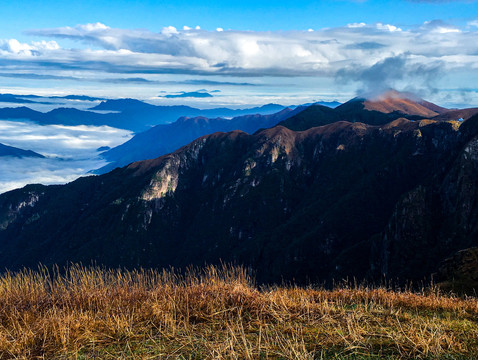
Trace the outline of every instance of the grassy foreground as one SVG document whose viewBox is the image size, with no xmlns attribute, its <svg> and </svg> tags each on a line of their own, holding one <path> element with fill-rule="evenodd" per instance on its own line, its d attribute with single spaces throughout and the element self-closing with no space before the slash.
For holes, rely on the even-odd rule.
<svg viewBox="0 0 478 360">
<path fill-rule="evenodd" d="M 1 275 L 0 283 L 0 359 L 278 359 L 391 359 L 408 358 L 431 359 L 471 359 L 478 356 L 478 302 L 476 298 L 465 299 L 442 295 L 433 290 L 419 294 L 406 291 L 395 292 L 382 288 L 342 288 L 331 291 L 293 287 L 280 287 L 258 290 L 242 268 L 226 267 L 220 269 L 212 267 L 180 276 L 171 271 L 112 271 L 74 266 L 63 275 L 53 274 L 44 269 Z"/>
</svg>

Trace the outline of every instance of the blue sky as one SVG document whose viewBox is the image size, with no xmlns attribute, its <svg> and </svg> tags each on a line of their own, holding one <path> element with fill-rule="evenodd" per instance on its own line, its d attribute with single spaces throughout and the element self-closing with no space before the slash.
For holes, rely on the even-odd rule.
<svg viewBox="0 0 478 360">
<path fill-rule="evenodd" d="M 289 104 L 319 100 L 343 100 L 361 91 L 379 90 L 391 86 L 404 90 L 410 90 L 445 105 L 478 105 L 477 84 L 478 1 L 289 1 L 202 1 L 198 0 L 156 1 L 27 1 L 1 4 L 2 24 L 0 28 L 0 91 L 18 93 L 77 93 L 116 97 L 129 96 L 164 102 L 174 100 L 156 97 L 160 92 L 177 93 L 181 91 L 218 90 L 211 99 L 174 99 L 200 106 L 233 105 L 244 106 L 250 103 L 280 102 Z"/>
<path fill-rule="evenodd" d="M 102 22 L 112 27 L 125 28 L 146 28 L 152 31 L 159 31 L 165 26 L 171 25 L 179 28 L 185 25 L 192 26 L 198 25 L 207 30 L 212 30 L 221 27 L 225 29 L 266 31 L 293 30 L 341 26 L 351 22 L 382 22 L 405 26 L 420 24 L 428 20 L 440 19 L 444 21 L 459 24 L 473 19 L 478 13 L 478 2 L 472 1 L 355 1 L 337 0 L 333 1 L 289 0 L 245 0 L 239 1 L 201 0 L 148 1 L 103 0 L 64 1 L 44 0 L 40 1 L 25 0 L 5 2 L 1 5 L 2 21 L 0 37 L 20 37 L 25 29 L 68 26 L 87 23 Z"/>
</svg>

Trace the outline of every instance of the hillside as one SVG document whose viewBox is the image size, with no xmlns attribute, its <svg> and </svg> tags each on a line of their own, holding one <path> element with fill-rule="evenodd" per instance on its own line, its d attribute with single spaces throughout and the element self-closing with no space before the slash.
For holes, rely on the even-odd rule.
<svg viewBox="0 0 478 360">
<path fill-rule="evenodd" d="M 424 289 L 417 294 L 408 290 L 343 286 L 332 290 L 287 286 L 258 289 L 245 269 L 228 267 L 190 271 L 186 274 L 139 270 L 131 272 L 119 270 L 108 271 L 71 265 L 65 274 L 60 274 L 43 269 L 0 276 L 0 316 L 2 323 L 0 330 L 0 358 L 98 359 L 225 358 L 252 359 L 303 359 L 320 358 L 344 360 L 361 359 L 472 359 L 478 356 L 478 303 L 475 297 L 465 299 L 439 293 L 434 289 Z"/>
<path fill-rule="evenodd" d="M 437 271 L 440 262 L 459 250 L 476 245 L 477 212 L 474 192 L 477 185 L 475 144 L 478 133 L 478 118 L 474 117 L 464 123 L 398 120 L 384 126 L 375 126 L 359 123 L 339 122 L 298 132 L 279 126 L 250 135 L 243 132 L 217 133 L 200 138 L 173 153 L 156 159 L 138 162 L 101 176 L 82 178 L 64 186 L 29 186 L 0 196 L 0 265 L 13 269 L 25 266 L 34 266 L 40 261 L 45 264 L 92 261 L 109 266 L 176 266 L 233 261 L 256 269 L 259 282 L 270 282 L 291 279 L 301 282 L 340 279 L 347 276 L 361 278 L 379 279 L 383 276 L 412 280 L 424 279 Z"/>
<path fill-rule="evenodd" d="M 125 143 L 103 153 L 101 156 L 110 163 L 94 173 L 105 173 L 114 169 L 114 168 L 124 166 L 136 161 L 155 158 L 173 151 L 201 136 L 220 131 L 224 132 L 236 130 L 241 130 L 249 133 L 253 133 L 259 129 L 272 127 L 282 120 L 286 119 L 303 110 L 303 108 L 299 107 L 294 110 L 286 108 L 275 114 L 265 115 L 256 114 L 252 115 L 244 115 L 230 119 L 217 118 L 211 119 L 203 117 L 192 117 L 194 118 L 182 117 L 171 124 L 158 125 L 144 132 L 137 134 L 131 139 Z"/>
<path fill-rule="evenodd" d="M 475 113 L 474 109 L 448 110 L 431 103 L 408 94 L 395 91 L 389 91 L 372 100 L 356 98 L 335 108 L 318 104 L 297 107 L 293 110 L 286 108 L 275 114 L 265 115 L 258 114 L 241 116 L 228 120 L 218 118 L 210 119 L 203 117 L 183 117 L 171 124 L 159 125 L 139 134 L 124 144 L 102 154 L 102 157 L 110 163 L 102 168 L 95 171 L 95 173 L 104 173 L 136 161 L 154 158 L 173 151 L 198 137 L 220 131 L 242 130 L 248 133 L 252 133 L 261 128 L 267 128 L 279 124 L 292 130 L 299 131 L 340 121 L 359 122 L 372 125 L 383 125 L 400 118 L 405 118 L 416 120 L 432 117 L 440 121 L 457 120 L 461 117 L 467 119 Z M 124 102 L 118 100 L 101 103 L 101 108 L 123 110 L 123 104 L 129 104 L 128 106 L 141 108 L 145 104 L 137 101 Z M 147 104 L 147 111 L 152 105 Z"/>
</svg>

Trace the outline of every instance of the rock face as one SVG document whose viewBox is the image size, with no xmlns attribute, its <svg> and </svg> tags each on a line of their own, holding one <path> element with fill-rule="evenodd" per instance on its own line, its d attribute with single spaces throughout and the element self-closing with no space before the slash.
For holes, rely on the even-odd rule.
<svg viewBox="0 0 478 360">
<path fill-rule="evenodd" d="M 439 268 L 436 280 L 440 282 L 440 284 L 443 288 L 461 292 L 462 291 L 471 293 L 474 289 L 475 295 L 478 288 L 478 247 L 474 247 L 458 251 L 451 257 L 444 260 Z"/>
<path fill-rule="evenodd" d="M 436 169 L 427 182 L 423 183 L 404 195 L 396 205 L 393 214 L 379 243 L 379 254 L 376 258 L 379 265 L 374 269 L 384 274 L 397 276 L 403 279 L 417 278 L 416 274 L 429 274 L 437 270 L 437 261 L 449 256 L 455 251 L 477 245 L 478 233 L 478 209 L 476 200 L 478 196 L 478 138 L 472 135 L 478 118 L 474 117 L 463 125 L 459 132 L 466 139 L 463 145 L 455 150 L 451 150 L 450 146 L 455 140 L 443 131 L 440 140 L 431 141 L 438 151 L 445 151 L 444 156 L 436 165 Z M 447 157 L 446 153 L 453 154 L 456 150 L 456 155 Z"/>
<path fill-rule="evenodd" d="M 478 120 L 475 116 L 462 124 L 455 122 L 413 121 L 402 118 L 382 126 L 339 121 L 297 132 L 279 125 L 250 135 L 240 131 L 204 136 L 174 152 L 156 159 L 138 162 L 103 175 L 83 178 L 63 186 L 31 186 L 0 195 L 0 266 L 14 269 L 39 263 L 63 265 L 70 261 L 88 263 L 92 261 L 109 266 L 183 266 L 224 261 L 244 264 L 256 269 L 259 281 L 276 282 L 295 279 L 300 282 L 340 279 L 344 277 L 379 278 L 383 275 L 419 280 L 436 271 L 440 261 L 461 249 L 477 245 L 476 172 Z"/>
</svg>

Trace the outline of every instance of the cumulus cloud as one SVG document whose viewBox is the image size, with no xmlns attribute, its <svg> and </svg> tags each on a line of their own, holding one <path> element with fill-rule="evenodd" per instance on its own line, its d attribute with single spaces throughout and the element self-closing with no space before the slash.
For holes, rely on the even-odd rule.
<svg viewBox="0 0 478 360">
<path fill-rule="evenodd" d="M 385 23 L 352 23 L 342 27 L 288 32 L 220 31 L 209 31 L 188 27 L 177 29 L 171 26 L 165 27 L 159 32 L 112 28 L 100 23 L 50 29 L 30 30 L 28 34 L 44 37 L 44 42 L 25 44 L 8 40 L 0 43 L 0 71 L 21 70 L 25 72 L 38 72 L 54 74 L 60 70 L 69 71 L 79 77 L 82 71 L 91 74 L 119 74 L 129 74 L 132 80 L 125 81 L 149 83 L 152 74 L 175 74 L 241 76 L 246 77 L 263 76 L 282 77 L 309 76 L 344 79 L 344 74 L 360 82 L 366 69 L 379 69 L 389 59 L 407 57 L 400 70 L 414 75 L 417 68 L 434 69 L 438 64 L 450 74 L 454 71 L 472 71 L 478 67 L 478 30 L 469 23 L 462 29 L 439 21 L 431 21 L 408 29 Z M 66 39 L 82 42 L 88 46 L 69 49 L 61 48 L 52 38 L 57 40 Z M 413 83 L 414 77 L 409 78 Z"/>
<path fill-rule="evenodd" d="M 458 33 L 462 31 L 456 27 L 446 23 L 440 20 L 432 20 L 434 21 L 429 21 L 425 22 L 421 28 L 423 30 L 425 30 L 432 33 L 438 33 L 442 34 L 451 33 Z"/>
<path fill-rule="evenodd" d="M 358 66 L 345 67 L 337 72 L 337 81 L 344 83 L 354 81 L 362 84 L 362 88 L 359 89 L 358 93 L 371 95 L 378 94 L 391 88 L 404 88 L 401 86 L 397 86 L 399 83 L 414 84 L 413 92 L 429 92 L 434 90 L 435 81 L 440 78 L 444 70 L 444 66 L 442 62 L 438 61 L 433 63 L 424 64 L 414 60 L 410 54 L 401 54 L 403 55 L 393 56 L 376 63 L 370 67 L 356 67 Z M 410 90 L 411 85 L 406 85 Z"/>
<path fill-rule="evenodd" d="M 29 44 L 25 43 L 21 43 L 15 39 L 9 39 L 7 40 L 0 40 L 0 54 L 4 53 L 10 53 L 20 55 L 34 56 L 52 50 L 58 50 L 60 47 L 56 41 L 46 41 L 32 42 Z"/>
<path fill-rule="evenodd" d="M 2 157 L 0 163 L 0 193 L 31 183 L 41 183 L 48 184 L 68 182 L 106 164 L 98 155 L 97 148 L 104 146 L 114 147 L 128 140 L 133 135 L 128 131 L 105 126 L 75 126 L 49 125 L 43 126 L 29 122 L 20 122 L 0 120 L 0 143 L 21 148 L 32 150 L 46 156 L 46 159 L 28 158 L 17 159 L 19 158 Z"/>
</svg>

